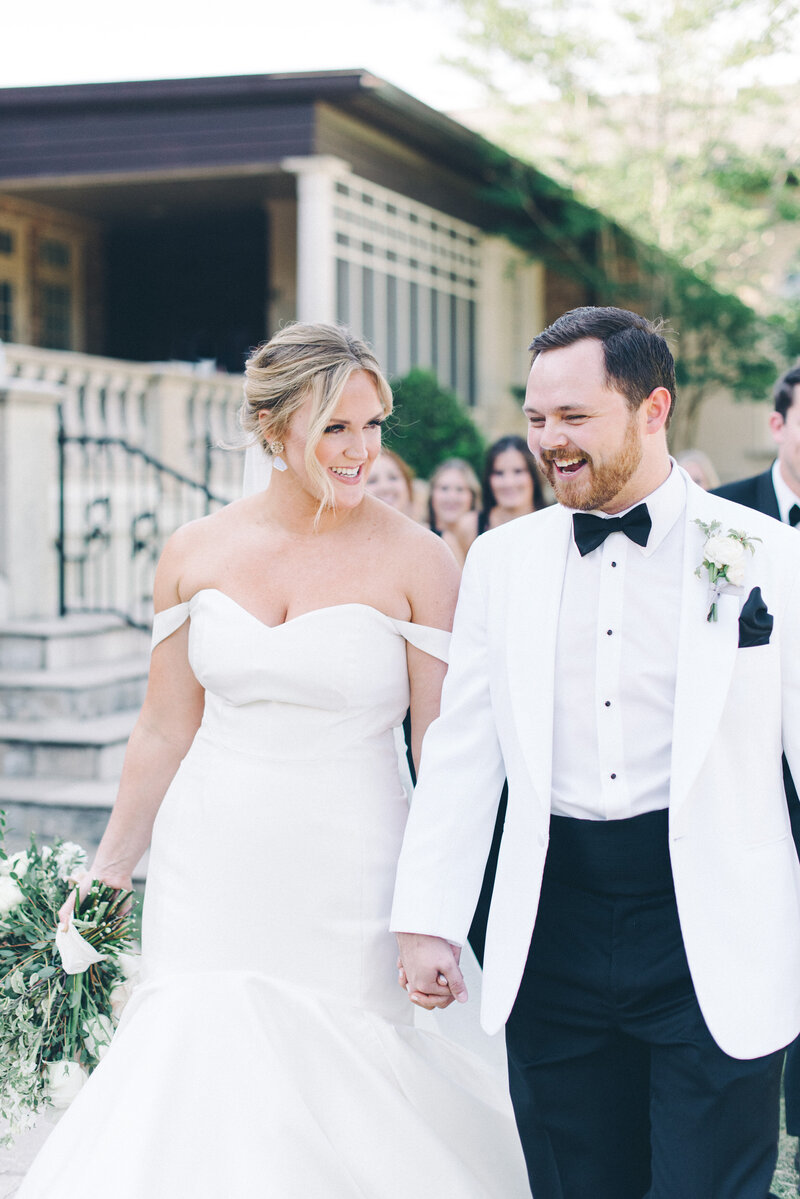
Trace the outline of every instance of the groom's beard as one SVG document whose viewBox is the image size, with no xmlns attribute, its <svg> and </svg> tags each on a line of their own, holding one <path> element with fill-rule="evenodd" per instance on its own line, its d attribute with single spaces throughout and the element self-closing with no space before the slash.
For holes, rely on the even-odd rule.
<svg viewBox="0 0 800 1199">
<path fill-rule="evenodd" d="M 566 507 L 583 511 L 600 510 L 615 498 L 638 469 L 642 459 L 643 451 L 635 412 L 631 412 L 622 444 L 614 455 L 598 463 L 589 454 L 577 447 L 555 451 L 540 451 L 538 460 L 541 468 L 552 488 L 558 502 Z M 568 460 L 579 456 L 586 461 L 575 480 L 558 475 L 553 464 L 560 460 Z"/>
</svg>

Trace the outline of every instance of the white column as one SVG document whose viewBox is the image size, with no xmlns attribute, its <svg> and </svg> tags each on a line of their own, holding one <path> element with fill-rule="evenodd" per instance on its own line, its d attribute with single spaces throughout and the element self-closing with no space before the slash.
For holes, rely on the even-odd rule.
<svg viewBox="0 0 800 1199">
<path fill-rule="evenodd" d="M 544 273 L 541 263 L 533 261 L 501 237 L 487 237 L 482 240 L 482 270 L 476 327 L 477 353 L 477 407 L 475 415 L 485 433 L 492 438 L 508 433 L 525 434 L 525 425 L 519 401 L 513 397 L 511 387 L 525 385 L 529 367 L 528 344 L 543 326 L 544 296 Z"/>
<path fill-rule="evenodd" d="M 336 293 L 334 228 L 335 180 L 349 171 L 348 164 L 338 158 L 320 155 L 306 158 L 287 158 L 282 163 L 283 169 L 297 175 L 297 320 L 305 322 L 336 321 Z"/>
<path fill-rule="evenodd" d="M 59 496 L 58 448 L 58 405 L 63 393 L 57 385 L 23 380 L 4 380 L 0 378 L 0 620 L 52 617 L 58 615 L 58 559 L 56 546 Z"/>
</svg>

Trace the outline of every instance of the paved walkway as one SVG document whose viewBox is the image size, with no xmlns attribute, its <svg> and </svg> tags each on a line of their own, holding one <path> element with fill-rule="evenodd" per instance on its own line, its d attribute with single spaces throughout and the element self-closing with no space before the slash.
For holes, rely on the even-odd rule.
<svg viewBox="0 0 800 1199">
<path fill-rule="evenodd" d="M 0 1149 L 0 1199 L 11 1199 L 15 1194 L 25 1173 L 39 1149 L 58 1120 L 60 1113 L 53 1112 L 41 1117 L 32 1131 L 19 1137 L 11 1149 Z"/>
</svg>

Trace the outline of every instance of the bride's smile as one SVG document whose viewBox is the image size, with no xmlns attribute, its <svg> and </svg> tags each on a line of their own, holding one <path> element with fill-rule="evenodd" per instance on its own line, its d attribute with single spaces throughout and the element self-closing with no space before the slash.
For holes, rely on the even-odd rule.
<svg viewBox="0 0 800 1199">
<path fill-rule="evenodd" d="M 320 426 L 319 414 L 315 417 L 315 399 L 309 395 L 295 413 L 280 440 L 284 447 L 281 456 L 288 468 L 277 488 L 297 488 L 329 507 L 347 510 L 357 507 L 363 499 L 368 475 L 381 447 L 381 428 L 386 413 L 373 376 L 364 370 L 354 370 L 342 389 L 337 405 Z M 269 436 L 268 413 L 261 416 L 262 430 Z"/>
</svg>

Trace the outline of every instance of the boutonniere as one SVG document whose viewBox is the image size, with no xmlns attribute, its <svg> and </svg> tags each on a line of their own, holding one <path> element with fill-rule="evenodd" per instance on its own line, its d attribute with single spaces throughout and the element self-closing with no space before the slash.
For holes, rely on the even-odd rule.
<svg viewBox="0 0 800 1199">
<path fill-rule="evenodd" d="M 726 535 L 719 534 L 722 527 L 719 521 L 708 523 L 696 518 L 695 522 L 706 536 L 701 565 L 696 568 L 695 573 L 701 579 L 703 570 L 708 571 L 710 603 L 707 619 L 710 623 L 717 620 L 717 605 L 720 595 L 725 591 L 741 587 L 745 576 L 745 552 L 755 553 L 755 542 L 762 539 L 750 536 L 742 531 L 730 529 Z"/>
</svg>

